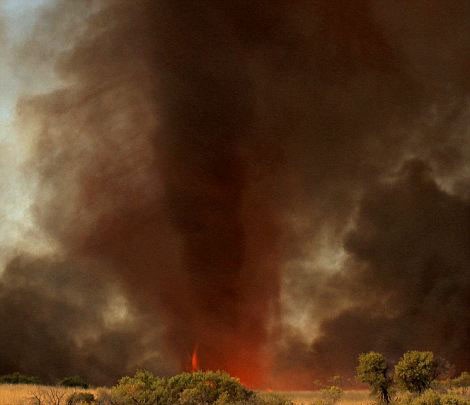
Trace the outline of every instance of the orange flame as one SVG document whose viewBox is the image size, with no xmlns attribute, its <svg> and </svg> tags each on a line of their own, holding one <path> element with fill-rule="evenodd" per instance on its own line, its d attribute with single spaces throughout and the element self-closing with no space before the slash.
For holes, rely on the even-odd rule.
<svg viewBox="0 0 470 405">
<path fill-rule="evenodd" d="M 194 372 L 199 370 L 199 361 L 197 351 L 198 349 L 197 344 L 194 348 L 191 358 L 191 371 Z"/>
</svg>

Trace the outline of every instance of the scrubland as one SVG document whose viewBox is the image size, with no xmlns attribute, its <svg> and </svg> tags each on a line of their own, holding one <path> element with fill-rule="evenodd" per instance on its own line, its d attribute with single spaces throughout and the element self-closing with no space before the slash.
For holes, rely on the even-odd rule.
<svg viewBox="0 0 470 405">
<path fill-rule="evenodd" d="M 288 391 L 276 392 L 283 397 L 292 401 L 296 405 L 309 405 L 315 402 L 321 401 L 322 398 L 321 393 L 318 389 L 317 391 Z M 340 400 L 338 401 L 338 405 L 371 405 L 374 403 L 374 399 L 370 397 L 368 390 L 346 390 Z"/>
<path fill-rule="evenodd" d="M 96 393 L 96 389 L 89 389 L 85 390 L 72 388 L 60 387 L 53 387 L 30 385 L 24 384 L 20 385 L 0 384 L 0 405 L 29 405 L 37 394 L 41 391 L 46 392 L 52 388 L 57 391 L 59 395 L 63 394 L 63 401 L 75 392 L 83 392 Z M 319 391 L 284 391 L 275 393 L 284 398 L 292 400 L 295 405 L 308 405 L 320 399 L 320 395 Z M 375 402 L 370 397 L 367 390 L 351 390 L 345 392 L 338 405 L 371 405 Z"/>
<path fill-rule="evenodd" d="M 64 387 L 53 387 L 25 384 L 0 384 L 0 405 L 25 405 L 34 404 L 34 400 L 36 396 L 46 397 L 50 394 L 56 397 L 56 402 L 60 405 L 66 401 L 66 398 L 70 397 L 73 393 L 80 392 L 88 392 L 95 393 L 93 389 L 88 390 Z M 53 398 L 51 398 L 51 401 L 46 402 L 52 402 Z M 44 404 L 47 400 L 43 400 Z"/>
</svg>

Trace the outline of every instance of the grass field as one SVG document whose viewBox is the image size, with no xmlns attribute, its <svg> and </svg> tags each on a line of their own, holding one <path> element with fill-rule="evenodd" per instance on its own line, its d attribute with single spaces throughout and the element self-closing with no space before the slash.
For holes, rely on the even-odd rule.
<svg viewBox="0 0 470 405">
<path fill-rule="evenodd" d="M 377 402 L 370 395 L 368 390 L 346 390 L 337 405 L 372 405 Z M 286 391 L 276 392 L 278 394 L 293 401 L 297 405 L 309 405 L 313 402 L 321 399 L 321 393 L 318 391 L 294 391 L 290 392 Z M 463 393 L 458 390 L 451 391 L 451 393 L 467 400 L 470 400 L 470 391 Z M 402 395 L 398 393 L 397 396 Z"/>
<path fill-rule="evenodd" d="M 46 393 L 49 387 L 29 385 L 14 385 L 0 384 L 0 405 L 28 405 L 35 394 L 41 392 Z M 338 405 L 369 405 L 373 402 L 367 391 L 346 391 Z M 295 391 L 291 392 L 277 392 L 281 395 L 292 400 L 299 405 L 303 404 L 308 405 L 315 400 L 320 398 L 318 391 Z M 79 390 L 71 388 L 61 388 L 53 387 L 59 394 L 63 394 L 65 398 L 75 392 L 94 392 L 94 390 Z"/>
<path fill-rule="evenodd" d="M 369 396 L 369 392 L 366 390 L 346 390 L 344 394 L 341 399 L 338 403 L 338 405 L 370 405 L 375 401 Z M 302 404 L 307 405 L 311 404 L 313 401 L 321 399 L 319 391 L 285 391 L 276 393 L 293 401 L 295 404 L 300 405 Z"/>
<path fill-rule="evenodd" d="M 14 385 L 0 384 L 0 405 L 29 405 L 33 396 L 38 394 L 47 395 L 47 391 L 51 388 L 60 395 L 63 395 L 63 399 L 60 403 L 65 403 L 65 398 L 76 392 L 88 392 L 95 393 L 96 391 L 92 389 L 88 390 L 84 390 L 72 388 L 63 388 L 28 385 Z M 346 390 L 338 405 L 371 405 L 375 402 L 370 396 L 368 390 Z M 321 399 L 319 391 L 282 391 L 275 393 L 291 400 L 297 405 L 308 405 L 317 400 Z M 469 398 L 470 394 L 463 396 Z"/>
<path fill-rule="evenodd" d="M 48 391 L 51 387 L 28 385 L 16 385 L 0 384 L 0 405 L 26 405 L 30 404 L 34 395 L 38 395 L 47 396 Z M 53 387 L 55 393 L 64 398 L 66 398 L 75 392 L 93 392 L 93 390 L 84 390 L 72 388 L 61 388 Z M 65 403 L 65 399 L 60 403 Z"/>
</svg>

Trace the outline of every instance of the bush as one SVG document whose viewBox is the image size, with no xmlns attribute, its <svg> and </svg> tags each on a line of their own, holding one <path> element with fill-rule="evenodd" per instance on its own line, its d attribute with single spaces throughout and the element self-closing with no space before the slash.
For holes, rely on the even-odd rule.
<svg viewBox="0 0 470 405">
<path fill-rule="evenodd" d="M 170 378 L 160 378 L 147 371 L 139 371 L 132 377 L 123 377 L 118 384 L 107 393 L 101 393 L 98 398 L 98 403 L 105 405 L 111 404 L 126 405 L 192 405 L 211 404 L 220 405 L 240 403 L 253 403 L 258 399 L 262 405 L 265 400 L 261 398 L 255 398 L 255 394 L 246 388 L 236 379 L 223 372 L 205 372 L 183 373 Z M 288 405 L 284 403 L 280 405 Z"/>
<path fill-rule="evenodd" d="M 340 400 L 343 395 L 343 390 L 340 388 L 336 386 L 330 386 L 330 387 L 320 390 L 321 402 L 322 404 L 329 405 L 334 405 Z"/>
<path fill-rule="evenodd" d="M 111 391 L 109 397 L 114 399 L 115 403 L 125 405 L 150 405 L 157 404 L 162 405 L 167 403 L 168 397 L 167 384 L 165 379 L 157 377 L 148 371 L 140 370 L 132 377 L 124 377 L 120 379 L 118 383 Z"/>
<path fill-rule="evenodd" d="M 86 382 L 84 378 L 80 376 L 69 376 L 71 377 L 66 377 L 62 379 L 62 380 L 58 382 L 58 385 L 68 387 L 74 387 L 87 389 L 89 386 L 88 382 Z"/>
<path fill-rule="evenodd" d="M 455 395 L 445 394 L 440 394 L 433 390 L 428 390 L 419 395 L 415 394 L 409 394 L 402 397 L 397 401 L 400 405 L 470 405 L 470 401 L 464 399 Z"/>
<path fill-rule="evenodd" d="M 429 388 L 438 375 L 438 364 L 432 352 L 409 351 L 405 353 L 395 367 L 395 377 L 399 385 L 411 392 L 421 393 Z"/>
<path fill-rule="evenodd" d="M 227 403 L 249 400 L 254 394 L 252 391 L 246 389 L 238 380 L 223 372 L 218 371 L 216 372 L 208 371 L 206 372 L 201 371 L 190 373 L 183 373 L 175 376 L 168 379 L 168 404 L 171 405 L 178 403 L 182 405 L 205 404 L 211 404 L 222 400 Z"/>
<path fill-rule="evenodd" d="M 76 405 L 91 404 L 93 403 L 95 399 L 93 393 L 88 393 L 82 392 L 80 393 L 74 393 L 67 398 L 66 404 L 69 405 Z"/>
<path fill-rule="evenodd" d="M 10 374 L 0 376 L 0 384 L 30 384 L 39 385 L 41 380 L 37 377 L 33 376 L 29 376 L 21 374 L 19 372 L 15 372 Z"/>
</svg>

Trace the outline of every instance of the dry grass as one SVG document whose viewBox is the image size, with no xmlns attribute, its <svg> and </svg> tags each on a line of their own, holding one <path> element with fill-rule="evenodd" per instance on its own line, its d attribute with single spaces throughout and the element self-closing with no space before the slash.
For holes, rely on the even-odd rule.
<svg viewBox="0 0 470 405">
<path fill-rule="evenodd" d="M 368 390 L 347 390 L 341 399 L 338 403 L 338 405 L 370 405 L 374 403 L 374 401 L 370 396 Z M 294 391 L 290 392 L 285 391 L 277 393 L 293 401 L 297 405 L 310 405 L 314 401 L 321 399 L 319 391 Z"/>
<path fill-rule="evenodd" d="M 94 392 L 94 390 L 85 390 L 73 388 L 57 387 L 50 387 L 30 385 L 16 385 L 0 384 L 0 405 L 28 405 L 30 402 L 32 397 L 36 394 L 44 392 L 51 388 L 55 389 L 59 394 L 63 394 L 64 399 L 66 398 L 75 392 Z"/>
<path fill-rule="evenodd" d="M 346 390 L 337 405 L 375 405 L 376 401 L 370 395 L 368 390 Z M 321 393 L 318 391 L 294 391 L 290 392 L 286 391 L 276 393 L 293 401 L 297 405 L 311 405 L 313 402 L 321 399 Z M 470 401 L 470 391 L 468 390 L 464 391 L 460 390 L 451 390 L 448 392 Z M 395 396 L 400 396 L 400 393 L 394 393 Z"/>
<path fill-rule="evenodd" d="M 90 392 L 96 395 L 96 390 L 84 390 L 72 388 L 39 386 L 29 385 L 14 385 L 0 384 L 0 405 L 28 405 L 34 394 L 51 388 L 65 394 L 64 399 L 75 392 Z M 374 400 L 370 396 L 368 390 L 347 390 L 337 405 L 370 405 L 374 404 Z M 291 400 L 297 405 L 308 405 L 317 400 L 321 399 L 319 391 L 283 391 L 276 393 Z M 463 397 L 470 398 L 470 392 L 467 392 Z"/>
</svg>

